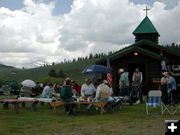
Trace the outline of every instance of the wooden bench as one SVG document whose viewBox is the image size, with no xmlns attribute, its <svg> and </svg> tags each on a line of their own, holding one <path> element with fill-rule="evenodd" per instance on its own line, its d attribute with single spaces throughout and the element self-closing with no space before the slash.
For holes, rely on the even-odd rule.
<svg viewBox="0 0 180 135">
<path fill-rule="evenodd" d="M 100 114 L 103 114 L 104 112 L 104 108 L 107 103 L 108 102 L 68 102 L 57 101 L 49 103 L 53 108 L 55 112 L 56 110 L 56 108 L 62 106 L 66 105 L 67 104 L 83 105 L 85 104 L 90 105 L 90 104 L 95 105 L 95 106 L 100 108 Z"/>
</svg>

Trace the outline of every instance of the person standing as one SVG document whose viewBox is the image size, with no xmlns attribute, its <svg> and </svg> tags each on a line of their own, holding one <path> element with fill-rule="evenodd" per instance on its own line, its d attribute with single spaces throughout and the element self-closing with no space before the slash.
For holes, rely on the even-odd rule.
<svg viewBox="0 0 180 135">
<path fill-rule="evenodd" d="M 167 72 L 168 71 L 165 60 L 164 59 L 163 54 L 161 54 L 161 71 L 163 72 Z"/>
<path fill-rule="evenodd" d="M 142 103 L 143 102 L 142 95 L 142 87 L 141 89 L 143 77 L 142 72 L 140 72 L 139 68 L 136 68 L 134 72 L 132 77 L 132 81 L 133 85 L 136 85 L 139 89 L 139 94 L 140 102 Z"/>
<path fill-rule="evenodd" d="M 162 97 L 162 101 L 164 104 L 168 104 L 168 98 L 167 87 L 167 83 L 168 79 L 167 76 L 167 72 L 164 72 L 162 73 L 161 84 Z"/>
<path fill-rule="evenodd" d="M 167 75 L 167 79 L 168 77 L 167 82 L 167 90 L 170 101 L 171 105 L 174 101 L 173 96 L 173 93 L 176 89 L 176 81 L 172 75 L 172 73 L 168 72 Z"/>
<path fill-rule="evenodd" d="M 65 111 L 70 115 L 74 115 L 75 113 L 75 105 L 73 104 L 68 104 L 69 101 L 70 102 L 74 102 L 73 98 L 72 97 L 73 95 L 71 87 L 70 83 L 71 85 L 71 80 L 68 78 L 66 78 L 64 82 L 64 84 L 60 89 L 60 97 L 62 101 L 67 103 L 66 105 L 65 103 Z"/>
<path fill-rule="evenodd" d="M 129 76 L 128 78 L 129 74 L 128 72 L 124 72 L 124 69 L 122 68 L 120 69 L 119 70 L 120 77 L 119 80 L 119 87 L 120 91 L 119 96 L 129 96 Z"/>
<path fill-rule="evenodd" d="M 140 72 L 139 68 L 136 68 L 134 73 L 133 74 L 132 81 L 135 82 L 137 82 L 140 86 L 141 84 L 143 79 L 142 72 Z"/>
</svg>

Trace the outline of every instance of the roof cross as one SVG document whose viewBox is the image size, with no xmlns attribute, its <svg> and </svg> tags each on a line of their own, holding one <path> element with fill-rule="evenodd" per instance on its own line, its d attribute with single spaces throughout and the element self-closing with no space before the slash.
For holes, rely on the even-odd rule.
<svg viewBox="0 0 180 135">
<path fill-rule="evenodd" d="M 146 11 L 146 16 L 148 16 L 148 10 L 151 10 L 147 8 L 147 7 L 146 5 L 146 9 L 142 9 Z"/>
</svg>

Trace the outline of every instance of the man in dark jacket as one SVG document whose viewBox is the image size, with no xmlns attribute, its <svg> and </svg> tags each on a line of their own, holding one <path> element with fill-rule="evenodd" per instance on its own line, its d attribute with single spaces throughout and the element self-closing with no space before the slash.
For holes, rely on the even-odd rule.
<svg viewBox="0 0 180 135">
<path fill-rule="evenodd" d="M 72 96 L 73 96 L 72 90 L 70 85 L 71 83 L 71 81 L 68 77 L 66 80 L 65 78 L 64 85 L 61 87 L 60 92 L 60 99 L 61 97 L 62 101 L 68 103 L 65 105 L 65 109 L 68 114 L 73 115 L 75 112 L 75 108 L 74 104 L 70 104 L 67 102 L 73 102 Z"/>
</svg>

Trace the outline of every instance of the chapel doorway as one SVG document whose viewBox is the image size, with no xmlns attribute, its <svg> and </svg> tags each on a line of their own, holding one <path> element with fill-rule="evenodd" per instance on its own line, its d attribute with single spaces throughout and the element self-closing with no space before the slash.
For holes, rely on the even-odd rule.
<svg viewBox="0 0 180 135">
<path fill-rule="evenodd" d="M 145 70 L 146 72 L 145 67 L 145 63 L 129 63 L 128 65 L 129 79 L 130 84 L 132 84 L 132 77 L 134 72 L 136 68 L 139 68 L 140 72 L 142 72 L 143 76 L 143 80 L 142 84 L 146 83 L 145 82 L 146 75 Z"/>
</svg>

